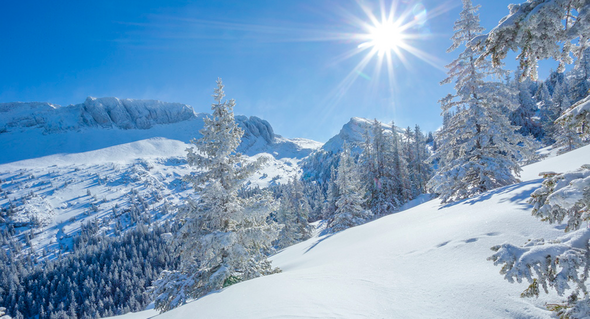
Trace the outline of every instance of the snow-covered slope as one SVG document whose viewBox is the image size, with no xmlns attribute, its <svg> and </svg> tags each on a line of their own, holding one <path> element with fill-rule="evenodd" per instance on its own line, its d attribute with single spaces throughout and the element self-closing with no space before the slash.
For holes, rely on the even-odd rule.
<svg viewBox="0 0 590 319">
<path fill-rule="evenodd" d="M 538 237 L 554 238 L 563 234 L 563 227 L 540 222 L 530 215 L 531 206 L 527 203 L 530 193 L 540 185 L 539 173 L 545 171 L 565 171 L 577 169 L 581 164 L 590 162 L 590 145 L 581 149 L 524 168 L 522 183 L 504 187 L 458 203 L 442 206 L 438 200 L 432 200 L 396 214 L 329 236 L 316 237 L 286 249 L 273 257 L 274 264 L 282 269 L 281 273 L 236 284 L 156 317 L 162 319 L 190 318 L 197 316 L 203 318 L 550 318 L 551 314 L 544 308 L 544 302 L 550 299 L 544 295 L 539 299 L 521 299 L 520 294 L 527 284 L 509 284 L 499 273 L 500 269 L 485 259 L 492 254 L 489 247 L 506 242 L 521 244 Z M 157 314 L 153 309 L 141 313 L 124 315 L 123 319 L 148 318 Z"/>
<path fill-rule="evenodd" d="M 4 164 L 0 164 L 0 212 L 12 211 L 5 220 L 8 224 L 17 227 L 17 235 L 26 232 L 32 227 L 36 235 L 33 241 L 36 251 L 46 250 L 50 255 L 66 251 L 71 239 L 79 233 L 81 225 L 93 221 L 102 222 L 104 233 L 108 234 L 121 225 L 125 213 L 138 208 L 144 216 L 152 220 L 164 219 L 193 192 L 181 179 L 192 170 L 186 163 L 186 149 L 189 145 L 181 141 L 163 138 L 152 138 L 79 153 L 56 154 Z M 252 156 L 251 161 L 262 155 L 268 159 L 267 165 L 248 181 L 253 186 L 265 187 L 271 184 L 284 183 L 300 173 L 297 159 L 289 158 L 277 159 L 265 152 Z M 1 218 L 4 214 L 0 214 L 0 223 L 5 221 Z"/>
<path fill-rule="evenodd" d="M 91 222 L 101 222 L 103 234 L 110 234 L 134 224 L 127 217 L 140 215 L 153 221 L 167 218 L 193 191 L 181 180 L 183 176 L 191 171 L 186 162 L 186 150 L 191 139 L 199 138 L 205 114 L 195 114 L 189 105 L 147 100 L 126 100 L 114 98 L 89 98 L 82 104 L 62 107 L 45 103 L 0 103 L 0 223 L 7 223 L 2 226 L 16 227 L 15 236 L 21 239 L 30 231 L 35 250 L 49 257 L 66 252 L 72 241 L 80 232 L 82 225 Z M 287 139 L 275 134 L 269 122 L 255 117 L 236 116 L 236 120 L 245 132 L 239 150 L 254 159 L 261 156 L 269 158 L 267 164 L 248 182 L 253 186 L 265 187 L 272 184 L 285 183 L 291 178 L 300 174 L 299 161 L 322 143 L 303 139 Z"/>
<path fill-rule="evenodd" d="M 152 100 L 138 100 L 111 98 L 96 98 L 88 97 L 84 103 L 63 107 L 47 103 L 34 102 L 28 103 L 19 102 L 7 103 L 0 103 L 0 163 L 5 163 L 63 153 L 76 153 L 97 150 L 107 147 L 158 137 L 176 140 L 187 143 L 193 138 L 200 137 L 199 131 L 203 126 L 203 118 L 208 115 L 195 113 L 191 106 L 178 103 L 169 103 Z M 251 156 L 265 152 L 279 158 L 303 158 L 315 149 L 321 146 L 321 143 L 302 139 L 287 139 L 275 134 L 269 123 L 256 117 L 237 116 L 236 120 L 245 132 L 239 151 Z"/>
</svg>

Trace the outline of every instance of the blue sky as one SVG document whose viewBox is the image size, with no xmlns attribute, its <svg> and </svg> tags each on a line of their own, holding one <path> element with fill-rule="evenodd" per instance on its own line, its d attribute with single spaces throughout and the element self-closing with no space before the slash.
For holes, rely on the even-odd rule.
<svg viewBox="0 0 590 319">
<path fill-rule="evenodd" d="M 277 133 L 289 137 L 302 137 L 324 142 L 336 133 L 353 116 L 373 118 L 403 126 L 421 125 L 423 131 L 435 130 L 441 123 L 438 100 L 452 90 L 452 85 L 439 86 L 439 82 L 445 78 L 444 65 L 453 60 L 459 52 L 447 53 L 454 23 L 461 9 L 461 0 L 397 0 L 393 2 L 398 17 L 407 12 L 403 23 L 419 19 L 406 33 L 420 36 L 407 43 L 429 56 L 420 58 L 401 49 L 402 57 L 393 55 L 393 77 L 389 77 L 385 66 L 377 67 L 377 59 L 372 59 L 361 72 L 354 72 L 367 51 L 343 59 L 361 43 L 353 34 L 367 33 L 361 24 L 369 20 L 362 7 L 378 16 L 381 7 L 391 8 L 391 1 L 347 0 L 257 0 L 241 1 L 219 0 L 197 1 L 33 1 L 5 1 L 0 12 L 0 102 L 21 101 L 45 101 L 62 105 L 81 103 L 87 96 L 153 99 L 190 104 L 199 112 L 209 112 L 216 78 L 221 76 L 226 86 L 226 96 L 236 100 L 235 114 L 254 115 L 270 121 Z M 480 14 L 482 24 L 488 31 L 508 12 L 507 5 L 513 1 L 490 0 L 473 2 L 481 5 Z M 512 69 L 515 64 L 510 62 L 507 68 Z M 541 70 L 541 78 L 548 73 Z"/>
</svg>

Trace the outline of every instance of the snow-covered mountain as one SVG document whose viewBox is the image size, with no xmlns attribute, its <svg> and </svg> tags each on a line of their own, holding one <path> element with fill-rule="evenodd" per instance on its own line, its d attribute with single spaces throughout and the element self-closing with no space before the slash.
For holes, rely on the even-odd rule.
<svg viewBox="0 0 590 319">
<path fill-rule="evenodd" d="M 520 298 L 520 294 L 528 284 L 509 284 L 499 273 L 500 269 L 485 259 L 492 254 L 491 246 L 507 242 L 518 244 L 542 237 L 548 240 L 563 235 L 563 225 L 548 225 L 531 216 L 531 206 L 526 202 L 531 193 L 540 186 L 539 173 L 545 171 L 563 172 L 577 169 L 590 158 L 590 145 L 572 152 L 524 167 L 521 183 L 500 188 L 470 199 L 446 205 L 435 199 L 420 204 L 425 198 L 417 199 L 415 207 L 336 234 L 316 237 L 288 248 L 272 257 L 274 265 L 280 267 L 284 272 L 236 284 L 157 316 L 163 319 L 189 318 L 197 315 L 203 318 L 553 318 L 552 313 L 546 309 L 545 303 L 559 297 L 542 295 L 539 299 Z M 149 318 L 158 314 L 154 309 L 117 317 L 123 319 Z"/>
<path fill-rule="evenodd" d="M 185 104 L 164 102 L 152 100 L 142 100 L 120 99 L 111 97 L 103 98 L 88 97 L 84 103 L 62 107 L 58 105 L 37 102 L 27 103 L 22 102 L 0 103 L 0 143 L 3 149 L 0 153 L 0 163 L 5 163 L 63 153 L 77 153 L 101 149 L 106 147 L 158 137 L 181 141 L 187 143 L 193 138 L 200 138 L 199 130 L 203 127 L 203 119 L 208 115 L 203 113 L 195 113 L 192 107 Z M 268 153 L 277 158 L 303 158 L 323 144 L 314 141 L 303 139 L 288 139 L 275 134 L 270 124 L 266 121 L 256 117 L 236 116 L 236 120 L 245 132 L 239 151 L 250 156 L 261 153 Z"/>
<path fill-rule="evenodd" d="M 149 220 L 164 220 L 193 192 L 181 178 L 192 170 L 186 163 L 186 150 L 191 139 L 201 137 L 199 131 L 207 114 L 197 114 L 189 105 L 148 100 L 135 100 L 111 98 L 88 98 L 84 103 L 63 107 L 46 103 L 1 103 L 0 108 L 0 221 L 18 229 L 19 238 L 30 230 L 34 249 L 49 258 L 67 251 L 85 223 L 98 222 L 102 225 L 102 233 L 111 234 L 114 230 L 134 225 L 125 215 L 135 210 Z M 268 122 L 256 117 L 236 116 L 236 121 L 245 132 L 239 150 L 254 160 L 259 157 L 267 157 L 267 164 L 248 182 L 254 186 L 265 187 L 272 184 L 285 183 L 291 178 L 300 174 L 298 162 L 323 144 L 305 139 L 288 139 L 276 134 Z"/>
</svg>

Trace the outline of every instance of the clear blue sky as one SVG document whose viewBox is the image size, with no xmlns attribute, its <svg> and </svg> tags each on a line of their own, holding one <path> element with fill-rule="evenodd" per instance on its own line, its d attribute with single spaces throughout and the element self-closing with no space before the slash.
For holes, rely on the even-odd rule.
<svg viewBox="0 0 590 319">
<path fill-rule="evenodd" d="M 445 78 L 444 65 L 453 60 L 459 52 L 447 53 L 454 21 L 459 18 L 461 0 L 394 0 L 398 14 L 408 13 L 406 20 L 421 19 L 407 32 L 421 37 L 409 42 L 412 46 L 430 55 L 429 63 L 402 50 L 404 61 L 394 55 L 393 82 L 383 65 L 378 75 L 374 58 L 351 84 L 343 89 L 341 84 L 366 55 L 362 53 L 346 59 L 341 57 L 359 46 L 360 42 L 349 34 L 366 33 L 358 21 L 369 21 L 361 5 L 379 16 L 380 1 L 358 0 L 293 0 L 123 1 L 4 1 L 0 13 L 0 102 L 21 101 L 45 101 L 62 105 L 81 103 L 87 96 L 153 99 L 190 104 L 199 112 L 209 112 L 216 77 L 223 79 L 228 97 L 236 100 L 235 114 L 255 115 L 269 121 L 277 133 L 289 137 L 304 137 L 324 142 L 336 133 L 353 116 L 372 118 L 405 126 L 420 125 L 424 131 L 435 130 L 441 123 L 438 100 L 452 90 L 452 85 L 439 86 L 439 82 Z M 508 0 L 475 1 L 482 5 L 480 16 L 483 26 L 489 31 L 507 12 Z M 392 1 L 381 1 L 388 9 Z"/>
</svg>

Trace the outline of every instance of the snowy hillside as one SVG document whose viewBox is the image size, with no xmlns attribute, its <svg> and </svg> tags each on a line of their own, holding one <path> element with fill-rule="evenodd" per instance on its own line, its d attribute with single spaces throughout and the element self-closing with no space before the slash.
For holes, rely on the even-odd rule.
<svg viewBox="0 0 590 319">
<path fill-rule="evenodd" d="M 46 250 L 49 255 L 66 251 L 71 244 L 71 239 L 80 233 L 82 224 L 100 221 L 104 234 L 110 234 L 115 230 L 125 229 L 133 224 L 126 215 L 132 211 L 152 213 L 142 217 L 152 220 L 165 219 L 193 190 L 182 181 L 182 176 L 190 172 L 186 159 L 186 149 L 189 145 L 179 141 L 162 138 L 153 138 L 104 148 L 99 150 L 69 154 L 58 154 L 0 165 L 0 209 L 8 211 L 7 224 L 26 228 L 18 230 L 21 234 L 34 225 L 33 245 L 37 251 Z M 249 181 L 252 185 L 263 187 L 278 183 L 285 183 L 291 178 L 300 174 L 296 159 L 287 158 L 277 159 L 267 154 L 259 154 L 250 159 L 265 156 L 269 163 Z"/>
<path fill-rule="evenodd" d="M 8 163 L 21 160 L 62 153 L 75 153 L 91 151 L 122 144 L 158 137 L 181 141 L 187 143 L 193 138 L 200 138 L 199 130 L 203 127 L 203 119 L 207 114 L 195 113 L 191 106 L 178 103 L 169 103 L 152 100 L 138 100 L 111 98 L 96 98 L 88 97 L 84 103 L 64 107 L 47 103 L 34 102 L 30 103 L 17 102 L 9 103 L 0 103 L 0 144 L 2 148 L 0 155 L 0 163 Z M 267 121 L 254 117 L 236 116 L 236 122 L 246 131 L 239 151 L 251 156 L 263 152 L 268 153 L 278 158 L 303 158 L 322 145 L 319 142 L 302 139 L 287 139 L 275 134 L 271 126 Z"/>
<path fill-rule="evenodd" d="M 22 241 L 27 237 L 36 253 L 50 259 L 71 249 L 73 241 L 82 231 L 83 224 L 98 223 L 102 234 L 110 235 L 132 229 L 139 217 L 149 222 L 166 220 L 193 191 L 181 178 L 190 171 L 186 161 L 186 150 L 191 139 L 199 138 L 205 114 L 195 114 L 189 105 L 147 100 L 128 100 L 113 98 L 89 98 L 82 104 L 62 107 L 45 103 L 6 103 L 0 104 L 0 188 L 0 221 L 10 229 L 15 228 L 15 237 Z M 275 134 L 271 124 L 256 117 L 236 116 L 236 121 L 245 131 L 239 150 L 250 156 L 250 161 L 263 156 L 269 161 L 248 183 L 253 186 L 263 187 L 287 182 L 291 178 L 300 175 L 299 160 L 322 145 L 317 142 L 304 139 L 288 139 Z"/>
<path fill-rule="evenodd" d="M 538 299 L 522 299 L 519 294 L 526 288 L 526 284 L 509 284 L 499 273 L 500 268 L 485 259 L 492 254 L 491 246 L 507 242 L 518 244 L 540 237 L 555 238 L 563 234 L 563 226 L 542 223 L 531 216 L 531 207 L 527 202 L 529 196 L 540 184 L 539 173 L 545 171 L 559 172 L 577 169 L 590 158 L 590 145 L 572 152 L 524 167 L 523 182 L 491 191 L 474 198 L 443 206 L 435 199 L 412 208 L 333 235 L 316 237 L 286 249 L 273 257 L 274 264 L 282 269 L 281 273 L 236 284 L 183 306 L 160 315 L 153 310 L 117 317 L 126 319 L 145 318 L 185 318 L 198 316 L 204 318 L 552 318 L 543 304 L 551 298 L 545 296 Z"/>
</svg>

